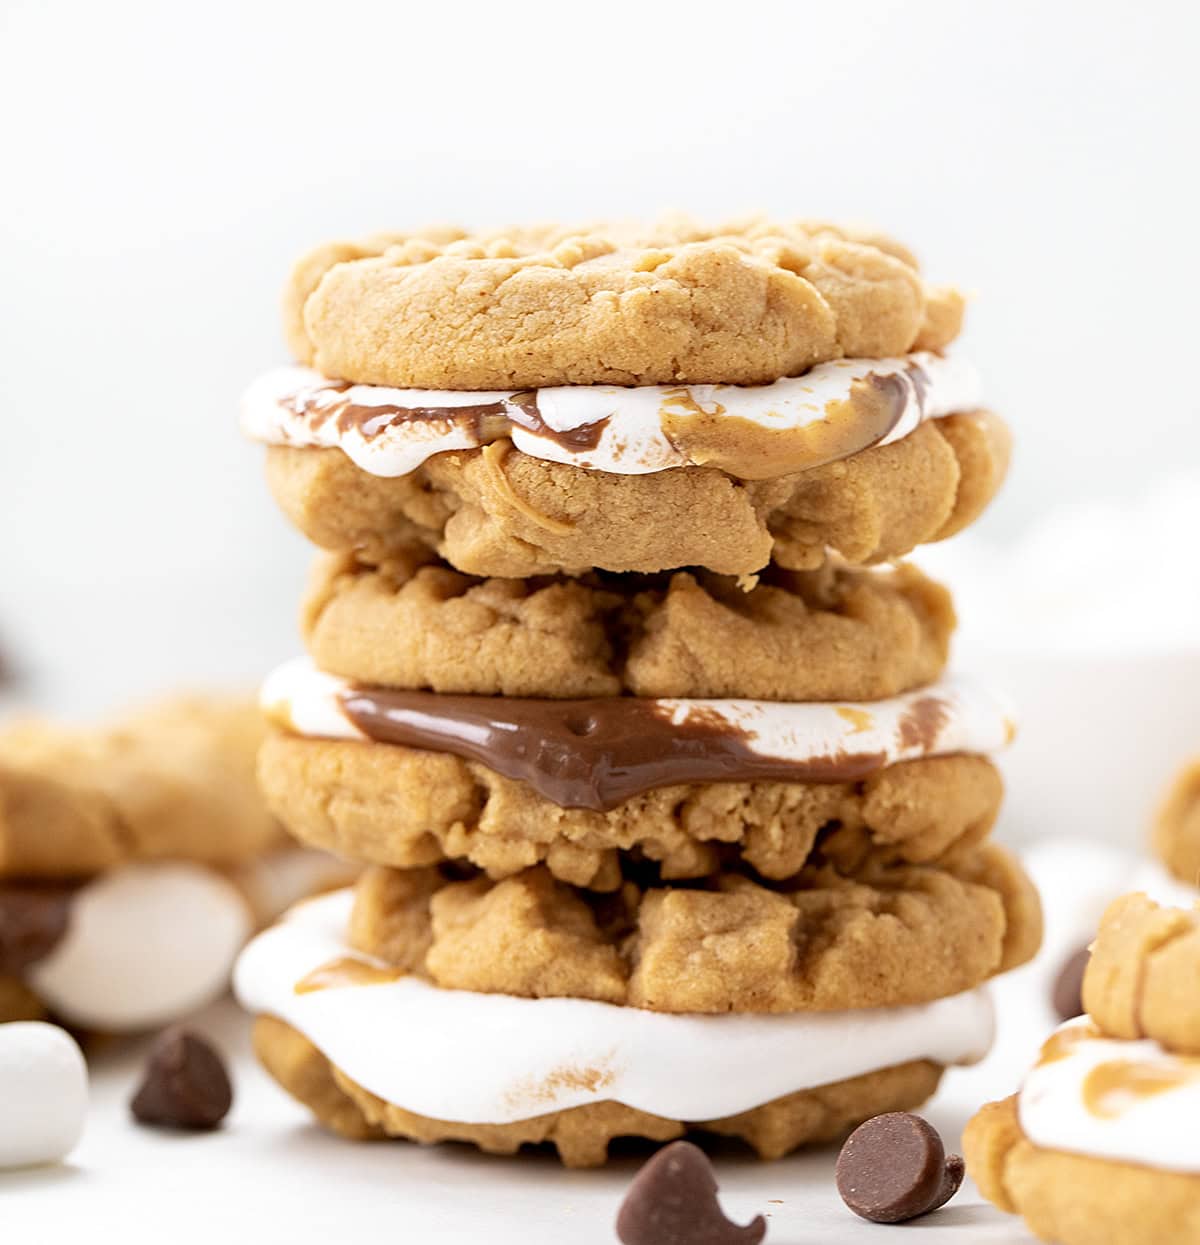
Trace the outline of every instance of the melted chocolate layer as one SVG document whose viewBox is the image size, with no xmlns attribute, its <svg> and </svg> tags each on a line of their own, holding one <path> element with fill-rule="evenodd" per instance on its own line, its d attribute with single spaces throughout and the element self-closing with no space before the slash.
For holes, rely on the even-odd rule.
<svg viewBox="0 0 1200 1245">
<path fill-rule="evenodd" d="M 841 753 L 796 760 L 763 754 L 750 747 L 751 735 L 699 705 L 680 723 L 673 722 L 660 702 L 630 698 L 551 700 L 452 695 L 378 688 L 352 688 L 338 694 L 343 713 L 366 737 L 379 742 L 447 752 L 478 762 L 511 779 L 524 781 L 556 806 L 606 811 L 649 790 L 677 784 L 729 781 L 854 782 L 880 769 L 887 762 L 884 753 Z"/>
</svg>

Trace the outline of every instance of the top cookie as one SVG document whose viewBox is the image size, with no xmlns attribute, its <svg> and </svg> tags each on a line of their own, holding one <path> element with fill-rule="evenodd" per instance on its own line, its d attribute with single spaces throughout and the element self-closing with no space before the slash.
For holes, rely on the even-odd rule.
<svg viewBox="0 0 1200 1245">
<path fill-rule="evenodd" d="M 441 390 L 516 389 L 566 385 L 761 384 L 803 373 L 818 364 L 843 357 L 884 358 L 945 347 L 960 330 L 964 300 L 953 288 L 927 286 L 908 250 L 886 237 L 850 231 L 823 222 L 755 220 L 711 229 L 674 217 L 653 225 L 542 226 L 473 234 L 445 229 L 324 245 L 303 258 L 292 273 L 284 298 L 285 333 L 296 358 L 327 375 L 358 383 Z"/>
</svg>

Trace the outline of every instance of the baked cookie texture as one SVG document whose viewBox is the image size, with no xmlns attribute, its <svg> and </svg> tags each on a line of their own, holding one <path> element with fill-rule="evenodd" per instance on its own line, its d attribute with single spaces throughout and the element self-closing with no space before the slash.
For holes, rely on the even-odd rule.
<svg viewBox="0 0 1200 1245">
<path fill-rule="evenodd" d="M 454 237 L 455 230 L 434 230 L 422 235 L 385 235 L 321 248 L 300 260 L 284 294 L 284 323 L 294 356 L 327 374 L 356 382 L 414 388 L 495 390 L 584 384 L 765 383 L 840 357 L 884 357 L 946 346 L 960 330 L 964 300 L 955 289 L 926 285 L 910 252 L 892 240 L 819 222 L 755 220 L 710 228 L 677 217 L 649 225 L 621 224 L 516 228 Z"/>
<path fill-rule="evenodd" d="M 259 709 L 250 699 L 191 696 L 162 701 L 97 728 L 73 728 L 36 720 L 15 723 L 0 731 L 0 877 L 67 878 L 87 876 L 133 860 L 175 858 L 231 866 L 284 841 L 278 824 L 264 805 L 255 781 L 255 756 L 265 731 Z"/>
<path fill-rule="evenodd" d="M 1200 911 L 1161 907 L 1141 893 L 1119 897 L 1106 911 L 1091 954 L 1083 988 L 1084 1008 L 1103 1032 L 1112 1037 L 1126 1039 L 1152 1038 L 1168 1049 L 1190 1055 L 1200 1055 Z"/>
<path fill-rule="evenodd" d="M 882 571 L 775 572 L 747 592 L 734 580 L 700 572 L 678 572 L 660 577 L 592 575 L 584 579 L 474 579 L 441 563 L 413 566 L 410 561 L 373 569 L 345 556 L 320 559 L 303 607 L 302 630 L 307 648 L 321 669 L 361 683 L 436 692 L 564 699 L 629 695 L 656 698 L 742 697 L 794 701 L 882 699 L 937 680 L 945 667 L 955 620 L 949 593 L 912 566 Z"/>
<path fill-rule="evenodd" d="M 353 1140 L 370 1140 L 393 1136 L 421 1142 L 465 1141 L 488 1153 L 510 1155 L 526 1144 L 553 1144 L 565 1166 L 579 1168 L 604 1165 L 610 1141 L 632 1136 L 666 1143 L 693 1129 L 743 1139 L 764 1159 L 778 1158 L 801 1145 L 833 1140 L 854 1123 L 877 1113 L 915 1108 L 935 1093 L 943 1068 L 928 1061 L 910 1062 L 818 1088 L 795 1093 L 733 1116 L 709 1121 L 672 1121 L 613 1102 L 596 1103 L 501 1125 L 452 1123 L 419 1116 L 383 1101 L 349 1079 L 296 1030 L 273 1017 L 259 1017 L 254 1028 L 254 1050 L 269 1073 L 329 1129 Z"/>
<path fill-rule="evenodd" d="M 990 844 L 943 866 L 885 866 L 871 860 L 847 877 L 828 865 L 813 865 L 775 889 L 728 870 L 693 886 L 641 885 L 628 879 L 610 895 L 570 887 L 539 867 L 496 883 L 484 877 L 455 881 L 436 868 L 400 871 L 372 868 L 359 880 L 349 936 L 352 947 L 444 988 L 531 998 L 575 997 L 669 1013 L 837 1011 L 927 1002 L 971 989 L 993 975 L 1028 960 L 1040 941 L 1040 908 L 1031 884 L 1004 849 Z"/>
<path fill-rule="evenodd" d="M 647 573 L 694 566 L 733 576 L 753 576 L 771 561 L 793 571 L 819 568 L 832 550 L 844 563 L 867 564 L 905 556 L 922 543 L 945 539 L 969 525 L 986 507 L 1004 480 L 1011 450 L 1008 429 L 997 416 L 978 410 L 927 421 L 904 438 L 804 472 L 768 480 L 740 481 L 713 467 L 684 467 L 642 476 L 622 476 L 537 459 L 501 441 L 478 450 L 437 454 L 409 475 L 386 479 L 364 472 L 339 450 L 269 446 L 267 454 L 268 485 L 287 517 L 317 546 L 375 564 L 410 558 L 413 543 L 429 547 L 464 574 L 516 578 L 599 570 Z"/>
<path fill-rule="evenodd" d="M 967 1168 L 984 1196 L 1005 1212 L 1021 1215 L 1032 1232 L 1044 1241 L 1070 1245 L 1196 1245 L 1200 1240 L 1200 1176 L 1164 1171 L 1033 1146 L 1020 1129 L 1016 1097 L 985 1106 L 968 1124 L 963 1141 Z"/>
<path fill-rule="evenodd" d="M 1021 1215 L 1038 1238 L 1067 1245 L 1155 1245 L 1159 1242 L 1200 1243 L 1200 1176 L 1041 1147 L 1030 1141 L 1021 1127 L 1017 1096 L 986 1105 L 969 1123 L 963 1137 L 967 1169 L 985 1197 L 1006 1212 Z M 1154 1039 L 1167 1050 L 1193 1056 L 1200 1052 L 1200 1010 L 1195 1001 L 1195 984 L 1200 974 L 1200 912 L 1161 907 L 1142 894 L 1129 894 L 1113 902 L 1105 912 L 1084 979 L 1083 1002 L 1096 1033 L 1113 1039 Z"/>
<path fill-rule="evenodd" d="M 925 758 L 889 766 L 861 781 L 847 783 L 751 782 L 677 784 L 655 788 L 605 811 L 559 807 L 523 783 L 451 754 L 382 743 L 312 739 L 272 730 L 260 752 L 260 781 L 269 807 L 297 839 L 352 859 L 410 869 L 453 859 L 467 861 L 499 879 L 542 862 L 561 880 L 599 890 L 613 890 L 619 883 L 618 853 L 633 852 L 657 865 L 664 879 L 681 880 L 712 874 L 726 858 L 740 859 L 769 879 L 785 878 L 802 868 L 819 841 L 825 854 L 854 860 L 872 848 L 912 863 L 933 863 L 955 846 L 980 842 L 993 826 L 1002 800 L 1002 780 L 986 757 L 967 755 Z"/>
<path fill-rule="evenodd" d="M 1200 884 L 1200 758 L 1196 758 L 1182 770 L 1170 788 L 1156 819 L 1153 839 L 1155 851 L 1176 878 L 1191 885 Z"/>
</svg>

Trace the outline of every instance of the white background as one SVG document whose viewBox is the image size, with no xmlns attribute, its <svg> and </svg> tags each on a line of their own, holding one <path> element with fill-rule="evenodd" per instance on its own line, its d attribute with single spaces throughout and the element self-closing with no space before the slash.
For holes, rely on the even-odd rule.
<svg viewBox="0 0 1200 1245">
<path fill-rule="evenodd" d="M 976 296 L 963 346 L 983 370 L 993 403 L 1016 425 L 1020 451 L 1005 500 L 982 525 L 984 538 L 1011 538 L 1062 498 L 1138 497 L 1161 470 L 1200 460 L 1195 348 L 1200 239 L 1194 134 L 1200 103 L 1194 4 L 932 0 L 728 5 L 295 3 L 5 2 L 0 7 L 0 95 L 5 193 L 0 201 L 0 638 L 31 673 L 30 693 L 55 706 L 88 710 L 182 677 L 249 680 L 295 646 L 292 616 L 308 553 L 276 515 L 260 480 L 260 451 L 237 438 L 234 407 L 246 380 L 283 358 L 276 297 L 289 262 L 317 240 L 444 219 L 487 225 L 512 219 L 647 214 L 674 207 L 713 217 L 756 210 L 874 221 L 917 248 L 932 278 L 957 282 Z"/>
</svg>

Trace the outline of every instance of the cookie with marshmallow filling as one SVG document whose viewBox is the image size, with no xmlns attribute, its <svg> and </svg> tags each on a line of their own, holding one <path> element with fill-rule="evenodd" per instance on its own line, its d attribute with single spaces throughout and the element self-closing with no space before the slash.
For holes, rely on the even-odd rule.
<svg viewBox="0 0 1200 1245">
<path fill-rule="evenodd" d="M 255 784 L 255 756 L 264 734 L 262 715 L 253 701 L 241 697 L 189 696 L 163 701 L 93 727 L 72 727 L 45 720 L 26 720 L 0 730 L 0 1020 L 55 1019 L 81 1033 L 122 1033 L 154 1028 L 185 1016 L 225 992 L 234 958 L 250 934 L 299 897 L 353 876 L 347 866 L 325 854 L 291 847 Z"/>
<path fill-rule="evenodd" d="M 984 408 L 979 380 L 965 362 L 945 352 L 961 325 L 963 301 L 954 290 L 927 285 L 908 250 L 887 239 L 816 222 L 755 221 L 714 229 L 677 219 L 650 225 L 529 228 L 461 237 L 450 230 L 325 245 L 300 261 L 284 299 L 288 340 L 300 365 L 261 376 L 244 395 L 243 424 L 249 436 L 269 444 L 268 477 L 281 508 L 321 547 L 381 564 L 419 540 L 468 575 L 515 577 L 601 569 L 647 573 L 692 566 L 736 576 L 752 576 L 773 560 L 794 570 L 818 567 L 831 551 L 852 564 L 887 560 L 962 529 L 981 512 L 1003 481 L 1008 459 L 1008 430 Z"/>
<path fill-rule="evenodd" d="M 733 576 L 753 576 L 771 561 L 798 571 L 820 567 L 831 549 L 846 563 L 867 564 L 905 556 L 920 544 L 948 538 L 972 523 L 994 498 L 1007 472 L 1010 450 L 1009 430 L 997 416 L 976 408 L 928 421 L 900 440 L 796 473 L 745 481 L 711 466 L 682 466 L 652 474 L 624 475 L 541 459 L 499 441 L 482 449 L 440 452 L 399 477 L 375 475 L 359 466 L 341 449 L 274 443 L 267 454 L 267 483 L 283 511 L 302 533 L 322 548 L 380 564 L 403 555 L 414 542 L 424 544 L 466 574 L 512 578 L 592 570 L 649 573 L 694 566 Z"/>
<path fill-rule="evenodd" d="M 930 1060 L 912 1061 L 781 1097 L 723 1118 L 687 1121 L 671 1120 L 609 1100 L 546 1113 L 513 1122 L 489 1124 L 440 1120 L 414 1113 L 374 1095 L 341 1071 L 299 1031 L 272 1017 L 262 1016 L 255 1021 L 254 1044 L 259 1060 L 284 1090 L 309 1109 L 324 1127 L 352 1140 L 405 1139 L 427 1144 L 448 1141 L 467 1142 L 490 1154 L 510 1155 L 527 1146 L 551 1145 L 566 1168 L 588 1168 L 604 1165 L 613 1139 L 633 1137 L 664 1143 L 692 1131 L 742 1139 L 763 1159 L 777 1159 L 804 1145 L 814 1145 L 837 1139 L 856 1124 L 881 1112 L 913 1109 L 933 1096 L 945 1068 Z"/>
<path fill-rule="evenodd" d="M 1145 1245 L 1159 1241 L 1200 1242 L 1200 1153 L 1193 1124 L 1200 1101 L 1200 1034 L 1191 1000 L 1196 978 L 1197 912 L 1160 907 L 1139 893 L 1116 900 L 1105 913 L 1084 980 L 1083 997 L 1088 1014 L 1064 1024 L 1045 1042 L 1039 1059 L 1016 1096 L 984 1107 L 970 1122 L 963 1139 L 967 1167 L 984 1196 L 1004 1211 L 1020 1215 L 1038 1237 L 1068 1245 Z"/>
</svg>

